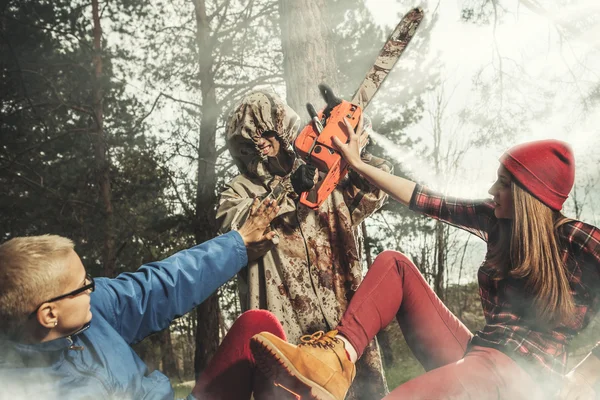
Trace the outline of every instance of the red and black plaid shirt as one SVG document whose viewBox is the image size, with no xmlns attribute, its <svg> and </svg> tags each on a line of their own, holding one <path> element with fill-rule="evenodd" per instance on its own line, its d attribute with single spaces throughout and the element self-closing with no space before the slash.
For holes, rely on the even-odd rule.
<svg viewBox="0 0 600 400">
<path fill-rule="evenodd" d="M 486 322 L 485 327 L 474 335 L 471 344 L 495 348 L 508 355 L 535 375 L 546 376 L 565 373 L 567 354 L 566 346 L 575 335 L 585 328 L 598 310 L 600 303 L 600 231 L 595 227 L 579 221 L 570 221 L 559 228 L 563 259 L 566 263 L 571 290 L 575 300 L 576 314 L 571 323 L 554 327 L 545 327 L 537 321 L 532 311 L 532 295 L 530 290 L 525 289 L 524 279 L 507 278 L 500 280 L 492 279 L 493 266 L 488 259 L 484 260 L 478 272 L 479 292 Z M 498 220 L 494 215 L 494 206 L 492 200 L 464 200 L 438 194 L 418 184 L 413 194 L 410 205 L 410 209 L 444 221 L 472 233 L 488 243 L 488 253 L 490 248 L 488 233 Z M 600 343 L 593 349 L 595 355 L 600 357 Z"/>
</svg>

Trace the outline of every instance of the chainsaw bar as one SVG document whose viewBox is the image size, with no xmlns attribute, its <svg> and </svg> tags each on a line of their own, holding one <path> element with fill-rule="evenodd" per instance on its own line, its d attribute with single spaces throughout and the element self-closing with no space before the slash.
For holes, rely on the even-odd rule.
<svg viewBox="0 0 600 400">
<path fill-rule="evenodd" d="M 424 14 L 421 8 L 415 8 L 404 15 L 404 16 L 387 40 L 371 68 L 368 72 L 365 78 L 352 98 L 351 103 L 355 104 L 365 109 L 403 52 L 414 35 L 423 18 Z"/>
</svg>

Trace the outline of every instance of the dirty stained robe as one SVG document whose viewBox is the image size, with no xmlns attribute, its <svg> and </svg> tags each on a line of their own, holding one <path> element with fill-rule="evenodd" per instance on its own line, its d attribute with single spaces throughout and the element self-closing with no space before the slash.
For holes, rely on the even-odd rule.
<svg viewBox="0 0 600 400">
<path fill-rule="evenodd" d="M 242 309 L 267 309 L 276 315 L 283 325 L 289 342 L 298 343 L 302 335 L 334 329 L 345 311 L 352 295 L 362 280 L 363 272 L 360 223 L 383 205 L 387 196 L 353 171 L 343 180 L 318 210 L 314 211 L 302 205 L 297 205 L 297 197 L 291 186 L 289 173 L 281 176 L 271 174 L 278 166 L 274 159 L 261 157 L 253 148 L 261 133 L 269 129 L 278 133 L 282 148 L 295 158 L 293 171 L 303 162 L 295 157 L 290 145 L 298 130 L 298 116 L 274 95 L 255 93 L 247 97 L 233 113 L 227 128 L 229 150 L 242 173 L 229 182 L 220 197 L 217 218 L 223 232 L 238 228 L 246 218 L 253 199 L 259 197 L 283 195 L 278 215 L 270 225 L 280 238 L 277 245 L 267 244 L 270 248 L 266 254 L 248 265 L 240 274 L 238 281 Z M 377 343 L 373 341 L 357 364 L 357 375 L 348 395 L 348 399 L 379 399 L 388 393 Z M 365 153 L 363 160 L 390 173 L 391 164 Z"/>
</svg>

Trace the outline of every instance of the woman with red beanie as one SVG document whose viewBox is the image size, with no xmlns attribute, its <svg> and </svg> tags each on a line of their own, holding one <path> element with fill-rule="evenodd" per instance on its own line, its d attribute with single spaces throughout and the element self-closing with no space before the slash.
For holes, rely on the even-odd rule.
<svg viewBox="0 0 600 400">
<path fill-rule="evenodd" d="M 586 358 L 570 372 L 566 371 L 567 347 L 571 339 L 586 327 L 600 306 L 600 231 L 591 225 L 564 217 L 560 211 L 573 185 L 575 167 L 572 151 L 566 143 L 554 140 L 535 141 L 512 147 L 501 156 L 497 180 L 488 191 L 493 199 L 474 201 L 444 196 L 408 180 L 389 174 L 360 162 L 357 135 L 347 123 L 350 140 L 347 145 L 334 138 L 336 146 L 352 168 L 398 201 L 419 212 L 462 228 L 487 242 L 487 254 L 478 272 L 479 290 L 486 322 L 484 329 L 472 334 L 443 304 L 408 257 L 398 252 L 386 251 L 378 256 L 355 294 L 336 330 L 305 337 L 297 347 L 266 332 L 252 337 L 251 346 L 258 365 L 280 385 L 306 385 L 306 398 L 343 400 L 354 376 L 354 363 L 370 340 L 394 318 L 398 320 L 410 349 L 428 372 L 394 389 L 385 399 L 595 399 L 600 379 L 600 346 L 596 346 Z"/>
</svg>

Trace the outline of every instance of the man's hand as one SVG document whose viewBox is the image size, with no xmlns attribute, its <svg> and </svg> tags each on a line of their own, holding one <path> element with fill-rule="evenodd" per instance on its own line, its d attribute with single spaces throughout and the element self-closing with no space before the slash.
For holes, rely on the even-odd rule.
<svg viewBox="0 0 600 400">
<path fill-rule="evenodd" d="M 257 197 L 253 202 L 248 217 L 242 226 L 238 229 L 238 233 L 241 235 L 246 247 L 262 243 L 266 241 L 270 241 L 274 238 L 276 234 L 274 231 L 270 231 L 269 226 L 270 222 L 275 218 L 280 208 L 274 199 L 267 197 L 261 203 Z"/>
</svg>

